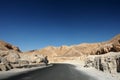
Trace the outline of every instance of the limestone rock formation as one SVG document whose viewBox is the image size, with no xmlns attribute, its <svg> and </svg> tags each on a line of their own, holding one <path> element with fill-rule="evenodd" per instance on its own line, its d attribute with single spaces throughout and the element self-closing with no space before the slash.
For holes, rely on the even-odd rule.
<svg viewBox="0 0 120 80">
<path fill-rule="evenodd" d="M 91 55 L 87 57 L 85 63 L 85 67 L 94 67 L 99 70 L 106 72 L 112 73 L 113 74 L 117 72 L 120 72 L 120 52 L 108 52 L 110 53 L 99 55 Z"/>
<path fill-rule="evenodd" d="M 20 57 L 18 53 L 20 53 L 18 51 L 10 50 L 5 50 L 7 51 L 3 50 L 0 50 L 0 69 L 5 71 L 8 70 L 12 69 L 13 68 L 12 64 L 17 62 L 18 60 L 19 58 L 20 60 Z"/>
<path fill-rule="evenodd" d="M 12 67 L 10 63 L 6 58 L 2 57 L 0 57 L 0 70 L 4 71 L 12 69 Z"/>
<path fill-rule="evenodd" d="M 0 41 L 0 57 L 3 57 L 7 59 L 7 61 L 11 62 L 15 62 L 16 60 L 20 58 L 19 53 L 21 52 L 19 48 L 12 45 L 6 42 L 2 41 Z"/>
<path fill-rule="evenodd" d="M 0 41 L 0 70 L 4 71 L 9 70 L 13 68 L 20 68 L 29 66 L 33 66 L 32 62 L 33 63 L 39 64 L 39 63 L 43 61 L 41 60 L 46 58 L 45 57 L 39 54 L 37 54 L 31 53 L 33 54 L 29 53 L 31 54 L 26 54 L 22 52 L 21 52 L 19 48 L 12 45 L 3 41 Z"/>
<path fill-rule="evenodd" d="M 42 54 L 37 54 L 33 52 L 34 53 L 30 52 L 31 53 L 27 52 L 25 53 L 19 54 L 21 58 L 19 59 L 22 60 L 27 60 L 30 64 L 34 63 L 38 64 L 36 63 L 41 63 L 42 59 L 44 59 L 45 56 L 41 55 Z"/>
<path fill-rule="evenodd" d="M 12 69 L 14 67 L 10 64 L 13 63 L 18 62 L 16 61 L 20 58 L 19 53 L 21 52 L 19 48 L 12 45 L 3 41 L 0 41 L 0 70 L 4 70 L 4 71 Z"/>
</svg>

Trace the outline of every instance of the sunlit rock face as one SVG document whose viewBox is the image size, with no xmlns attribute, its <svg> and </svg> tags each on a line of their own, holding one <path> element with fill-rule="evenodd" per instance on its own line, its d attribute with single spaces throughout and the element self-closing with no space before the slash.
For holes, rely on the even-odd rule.
<svg viewBox="0 0 120 80">
<path fill-rule="evenodd" d="M 99 70 L 110 73 L 114 74 L 118 72 L 120 72 L 120 52 L 108 52 L 110 53 L 99 55 L 91 55 L 86 58 L 84 67 L 93 67 Z"/>
<path fill-rule="evenodd" d="M 0 70 L 4 71 L 12 69 L 14 67 L 10 64 L 12 63 L 16 63 L 20 58 L 19 52 L 20 54 L 21 52 L 19 48 L 8 43 L 3 41 L 0 41 Z"/>
<path fill-rule="evenodd" d="M 20 58 L 19 53 L 21 53 L 20 49 L 17 47 L 13 45 L 3 41 L 0 41 L 0 55 L 1 57 L 5 57 L 9 62 L 14 62 L 18 59 Z"/>
<path fill-rule="evenodd" d="M 45 59 L 43 58 L 45 57 L 40 54 L 29 53 L 31 54 L 27 53 L 26 55 L 23 51 L 22 53 L 19 48 L 6 42 L 2 41 L 0 41 L 0 71 L 4 71 L 9 70 L 13 68 L 18 68 L 19 67 L 23 68 L 22 67 L 34 65 L 32 63 L 36 64 L 36 65 L 41 63 L 42 59 Z"/>
</svg>

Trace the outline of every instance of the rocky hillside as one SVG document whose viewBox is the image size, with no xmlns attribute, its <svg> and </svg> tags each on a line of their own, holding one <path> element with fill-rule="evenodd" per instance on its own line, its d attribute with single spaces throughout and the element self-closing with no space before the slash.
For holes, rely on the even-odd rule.
<svg viewBox="0 0 120 80">
<path fill-rule="evenodd" d="M 22 67 L 20 68 L 28 66 L 33 66 L 33 64 L 37 65 L 41 63 L 41 62 L 44 58 L 45 57 L 39 54 L 25 54 L 22 52 L 21 52 L 19 48 L 8 43 L 3 41 L 0 41 L 0 70 L 3 71 L 9 70 L 13 68 L 15 68 Z"/>
<path fill-rule="evenodd" d="M 35 50 L 26 52 L 24 52 L 29 54 L 31 53 L 40 54 L 47 55 L 51 60 L 51 58 L 53 59 L 55 57 L 79 57 L 85 55 L 97 55 L 104 54 L 110 52 L 119 52 L 120 50 L 120 34 L 116 36 L 112 38 L 112 39 L 105 42 L 95 43 L 90 43 L 92 44 L 88 43 L 83 43 L 78 45 L 68 46 L 55 47 L 51 46 L 38 50 Z"/>
</svg>

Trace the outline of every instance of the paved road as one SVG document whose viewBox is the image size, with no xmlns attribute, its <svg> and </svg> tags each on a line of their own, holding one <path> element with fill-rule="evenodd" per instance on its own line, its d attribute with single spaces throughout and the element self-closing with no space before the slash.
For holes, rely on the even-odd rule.
<svg viewBox="0 0 120 80">
<path fill-rule="evenodd" d="M 30 72 L 15 76 L 12 77 L 8 79 L 4 79 L 7 80 L 95 80 L 95 79 L 90 77 L 87 75 L 83 74 L 83 73 L 76 70 L 74 65 L 66 64 L 55 64 L 51 67 L 50 67 L 42 69 L 35 70 Z"/>
</svg>

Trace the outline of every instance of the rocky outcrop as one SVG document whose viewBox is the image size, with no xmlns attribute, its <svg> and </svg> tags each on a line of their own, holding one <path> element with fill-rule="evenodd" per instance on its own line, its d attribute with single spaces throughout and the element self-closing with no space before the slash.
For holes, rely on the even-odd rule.
<svg viewBox="0 0 120 80">
<path fill-rule="evenodd" d="M 94 67 L 99 70 L 106 72 L 113 73 L 120 72 L 120 52 L 109 52 L 109 53 L 101 55 L 91 55 L 86 58 L 85 65 L 84 67 Z"/>
<path fill-rule="evenodd" d="M 22 52 L 21 51 L 19 48 L 8 43 L 0 40 L 0 50 L 6 50 L 4 51 L 9 50 L 13 50 L 18 52 Z"/>
<path fill-rule="evenodd" d="M 41 61 L 46 57 L 40 54 L 28 53 L 22 53 L 21 55 L 20 53 L 20 58 L 21 56 L 20 60 L 25 60 L 29 61 L 30 64 L 34 63 L 38 64 L 36 63 L 41 63 Z"/>
<path fill-rule="evenodd" d="M 9 70 L 13 68 L 17 68 L 28 67 L 33 66 L 33 63 L 35 63 L 34 66 L 38 64 L 43 63 L 43 61 L 45 58 L 46 57 L 39 54 L 37 54 L 31 53 L 33 54 L 29 53 L 31 54 L 26 54 L 22 52 L 21 52 L 19 48 L 12 45 L 3 41 L 0 41 L 0 69 L 1 71 L 5 71 Z M 32 50 L 31 52 L 33 52 Z M 44 62 L 45 64 L 45 61 Z"/>
<path fill-rule="evenodd" d="M 18 51 L 10 50 L 5 50 L 7 51 L 3 50 L 0 50 L 0 70 L 5 70 L 3 71 L 9 70 L 13 68 L 12 63 L 16 63 L 19 58 L 20 60 L 20 57 L 18 53 L 20 53 Z"/>
</svg>

